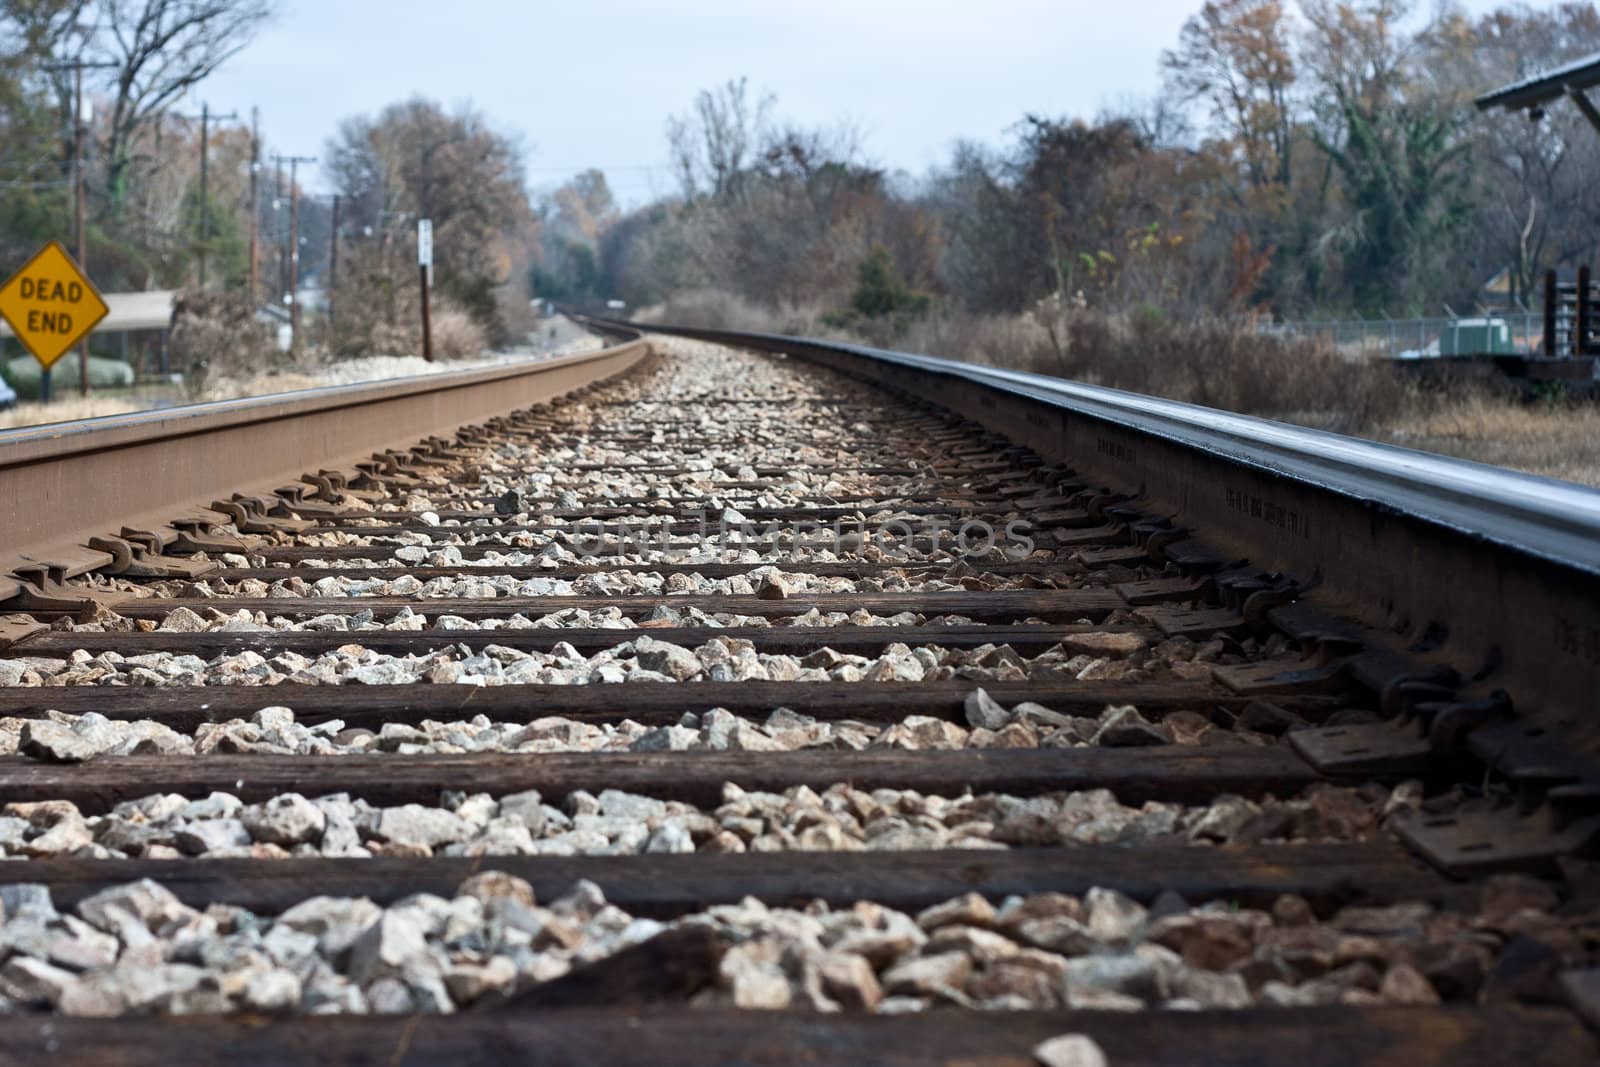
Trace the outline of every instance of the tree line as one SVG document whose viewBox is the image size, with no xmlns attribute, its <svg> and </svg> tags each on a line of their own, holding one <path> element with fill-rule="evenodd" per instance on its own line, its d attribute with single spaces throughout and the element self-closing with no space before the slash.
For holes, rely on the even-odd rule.
<svg viewBox="0 0 1600 1067">
<path fill-rule="evenodd" d="M 294 254 L 301 278 L 323 287 L 339 315 L 317 340 L 330 352 L 415 351 L 415 220 L 434 220 L 439 298 L 489 342 L 507 341 L 527 328 L 529 295 L 579 302 L 621 298 L 636 306 L 695 291 L 727 293 L 761 307 L 810 306 L 843 328 L 871 326 L 878 336 L 930 314 L 1100 311 L 1170 316 L 1399 316 L 1473 307 L 1489 279 L 1502 276 L 1505 301 L 1534 303 L 1544 269 L 1598 258 L 1600 141 L 1572 106 L 1553 105 L 1539 121 L 1472 108 L 1473 95 L 1592 51 L 1600 37 L 1600 12 L 1593 3 L 1511 4 L 1476 18 L 1448 5 L 1423 15 L 1406 0 L 1209 0 L 1188 20 L 1161 60 L 1164 89 L 1154 101 L 1085 118 L 1023 114 L 1000 145 L 960 142 L 933 172 L 915 177 L 877 166 L 852 126 L 808 127 L 784 120 L 776 101 L 741 79 L 704 90 L 666 126 L 677 193 L 629 212 L 620 210 L 599 171 L 586 172 L 546 196 L 529 198 L 520 147 L 475 110 L 416 98 L 343 122 L 329 144 L 287 146 L 315 153 L 331 194 L 314 195 L 240 113 L 209 124 L 207 180 L 201 181 L 199 101 L 207 80 L 277 14 L 276 0 L 0 0 L 0 262 L 18 265 L 44 240 L 72 235 L 75 79 L 81 74 L 93 112 L 82 126 L 90 273 L 104 289 L 180 288 L 213 299 L 281 307 Z M 291 199 L 298 215 L 298 251 L 289 248 Z"/>
<path fill-rule="evenodd" d="M 678 193 L 627 214 L 616 209 L 600 173 L 587 173 L 543 201 L 535 291 L 559 299 L 619 298 L 645 305 L 691 290 L 716 290 L 768 307 L 820 304 L 838 321 L 913 317 L 931 306 L 1002 315 L 1048 306 L 1180 316 L 1267 315 L 1285 318 L 1441 314 L 1444 305 L 1464 312 L 1485 299 L 1536 304 L 1544 269 L 1600 257 L 1600 139 L 1572 106 L 1552 106 L 1540 120 L 1474 109 L 1473 96 L 1590 52 L 1600 43 L 1600 12 L 1592 3 L 1511 4 L 1475 18 L 1448 4 L 1424 17 L 1409 0 L 1207 0 L 1161 57 L 1163 90 L 1155 101 L 1086 119 L 1032 114 L 1021 117 L 1000 147 L 959 142 L 944 165 L 916 179 L 874 166 L 851 128 L 804 129 L 780 120 L 775 102 L 740 79 L 706 90 L 666 127 Z M 1483 286 L 1499 275 L 1502 294 L 1485 298 Z"/>
<path fill-rule="evenodd" d="M 236 304 L 217 323 L 251 322 L 254 308 L 285 304 L 294 255 L 300 283 L 321 289 L 340 316 L 311 322 L 314 342 L 334 353 L 415 352 L 416 345 L 416 220 L 429 216 L 435 227 L 438 300 L 447 322 L 453 312 L 472 325 L 474 341 L 503 342 L 528 324 L 527 276 L 536 249 L 535 212 L 526 190 L 520 147 L 469 106 L 450 109 L 420 97 L 344 121 L 327 145 L 286 145 L 318 159 L 295 170 L 239 111 L 212 117 L 205 132 L 206 175 L 202 180 L 200 104 L 208 77 L 241 50 L 278 12 L 278 0 L 0 0 L 0 264 L 19 265 L 44 241 L 55 237 L 73 248 L 76 77 L 82 76 L 87 103 L 82 152 L 89 271 L 104 291 L 181 288 L 190 307 Z M 332 193 L 310 191 L 311 166 L 318 166 Z"/>
</svg>

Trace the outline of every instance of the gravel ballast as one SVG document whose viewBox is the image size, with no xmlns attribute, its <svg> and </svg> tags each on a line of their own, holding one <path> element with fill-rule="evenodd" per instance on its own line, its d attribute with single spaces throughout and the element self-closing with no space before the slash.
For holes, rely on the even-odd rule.
<svg viewBox="0 0 1600 1067">
<path fill-rule="evenodd" d="M 180 794 L 156 794 L 118 804 L 105 814 L 85 815 L 70 801 L 13 802 L 0 809 L 0 856 L 120 859 L 343 857 L 393 856 L 600 855 L 806 851 L 837 852 L 1152 844 L 1256 844 L 1266 841 L 1327 843 L 1372 840 L 1391 814 L 1416 811 L 1422 793 L 1414 782 L 1391 789 L 1316 786 L 1299 798 L 1254 800 L 1225 795 L 1203 806 L 1155 802 L 1125 806 L 1107 789 L 1021 797 L 1002 794 L 931 795 L 912 790 L 855 788 L 840 782 L 819 792 L 801 784 L 779 793 L 749 791 L 725 782 L 721 804 L 713 809 L 611 789 L 547 798 L 532 790 L 502 796 L 446 790 L 437 803 L 377 806 L 345 793 L 310 798 L 290 792 L 248 805 L 227 791 L 192 799 Z"/>
<path fill-rule="evenodd" d="M 5 956 L 0 966 L 0 1011 L 51 1010 L 78 1016 L 252 1012 L 282 1014 L 445 1013 L 559 980 L 568 973 L 675 930 L 698 925 L 714 934 L 714 979 L 688 999 L 699 1006 L 897 1013 L 954 1005 L 976 1010 L 1079 1009 L 1232 1009 L 1260 1006 L 1432 1004 L 1494 994 L 1500 948 L 1529 931 L 1571 945 L 1570 926 L 1551 914 L 1558 901 L 1541 883 L 1509 875 L 1488 882 L 1475 913 L 1441 912 L 1425 904 L 1346 908 L 1319 922 L 1303 897 L 1282 896 L 1267 910 L 1186 902 L 1169 894 L 1146 905 L 1109 889 L 990 900 L 971 894 L 911 914 L 865 900 L 848 907 L 771 908 L 753 900 L 706 909 L 668 923 L 635 917 L 607 902 L 601 887 L 585 882 L 545 905 L 521 879 L 492 870 L 473 876 L 450 898 L 417 893 L 386 908 L 364 898 L 310 897 L 272 918 L 218 902 L 196 911 L 152 881 L 107 888 L 61 914 L 43 885 L 14 884 L 0 888 Z"/>
</svg>

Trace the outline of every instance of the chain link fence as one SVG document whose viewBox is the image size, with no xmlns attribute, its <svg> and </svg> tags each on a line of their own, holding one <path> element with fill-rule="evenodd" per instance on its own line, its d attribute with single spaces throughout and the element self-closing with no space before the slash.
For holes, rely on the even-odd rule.
<svg viewBox="0 0 1600 1067">
<path fill-rule="evenodd" d="M 1447 316 L 1426 318 L 1263 323 L 1262 330 L 1279 335 L 1327 339 L 1341 355 L 1351 359 L 1388 358 L 1430 358 L 1445 354 L 1513 353 L 1539 355 L 1543 344 L 1543 316 L 1535 311 L 1494 312 L 1485 316 Z"/>
</svg>

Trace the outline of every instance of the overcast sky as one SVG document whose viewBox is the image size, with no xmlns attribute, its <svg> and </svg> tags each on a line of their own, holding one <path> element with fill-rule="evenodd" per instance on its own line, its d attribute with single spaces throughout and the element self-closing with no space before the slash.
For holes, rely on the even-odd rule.
<svg viewBox="0 0 1600 1067">
<path fill-rule="evenodd" d="M 577 4 L 526 0 L 283 0 L 281 15 L 197 93 L 220 112 L 261 109 L 263 135 L 276 151 L 318 155 L 340 120 L 419 93 L 451 105 L 471 101 L 500 130 L 521 140 L 533 189 L 551 188 L 578 170 L 598 165 L 623 204 L 634 205 L 672 190 L 663 129 L 668 115 L 686 110 L 698 90 L 741 76 L 776 95 L 778 115 L 809 125 L 850 119 L 863 131 L 867 157 L 879 165 L 920 174 L 962 137 L 996 144 L 1025 113 L 1089 116 L 1106 106 L 1154 95 L 1160 87 L 1159 57 L 1201 0 L 758 0 L 589 0 Z M 1469 0 L 1469 9 L 1488 9 L 1493 0 Z"/>
</svg>

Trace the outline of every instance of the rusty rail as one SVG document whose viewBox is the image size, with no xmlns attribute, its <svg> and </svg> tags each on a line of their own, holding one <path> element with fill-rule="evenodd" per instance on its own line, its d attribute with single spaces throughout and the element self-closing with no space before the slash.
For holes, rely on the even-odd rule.
<svg viewBox="0 0 1600 1067">
<path fill-rule="evenodd" d="M 0 433 L 0 498 L 9 502 L 0 514 L 0 601 L 13 599 L 30 587 L 15 572 L 45 566 L 58 578 L 74 576 L 113 563 L 114 551 L 88 543 L 129 530 L 151 530 L 170 539 L 174 517 L 194 517 L 219 497 L 264 490 L 325 470 L 341 470 L 391 449 L 408 449 L 424 438 L 552 398 L 629 371 L 649 354 L 648 343 L 635 339 L 593 353 L 419 377 L 301 391 L 18 429 Z"/>
</svg>

